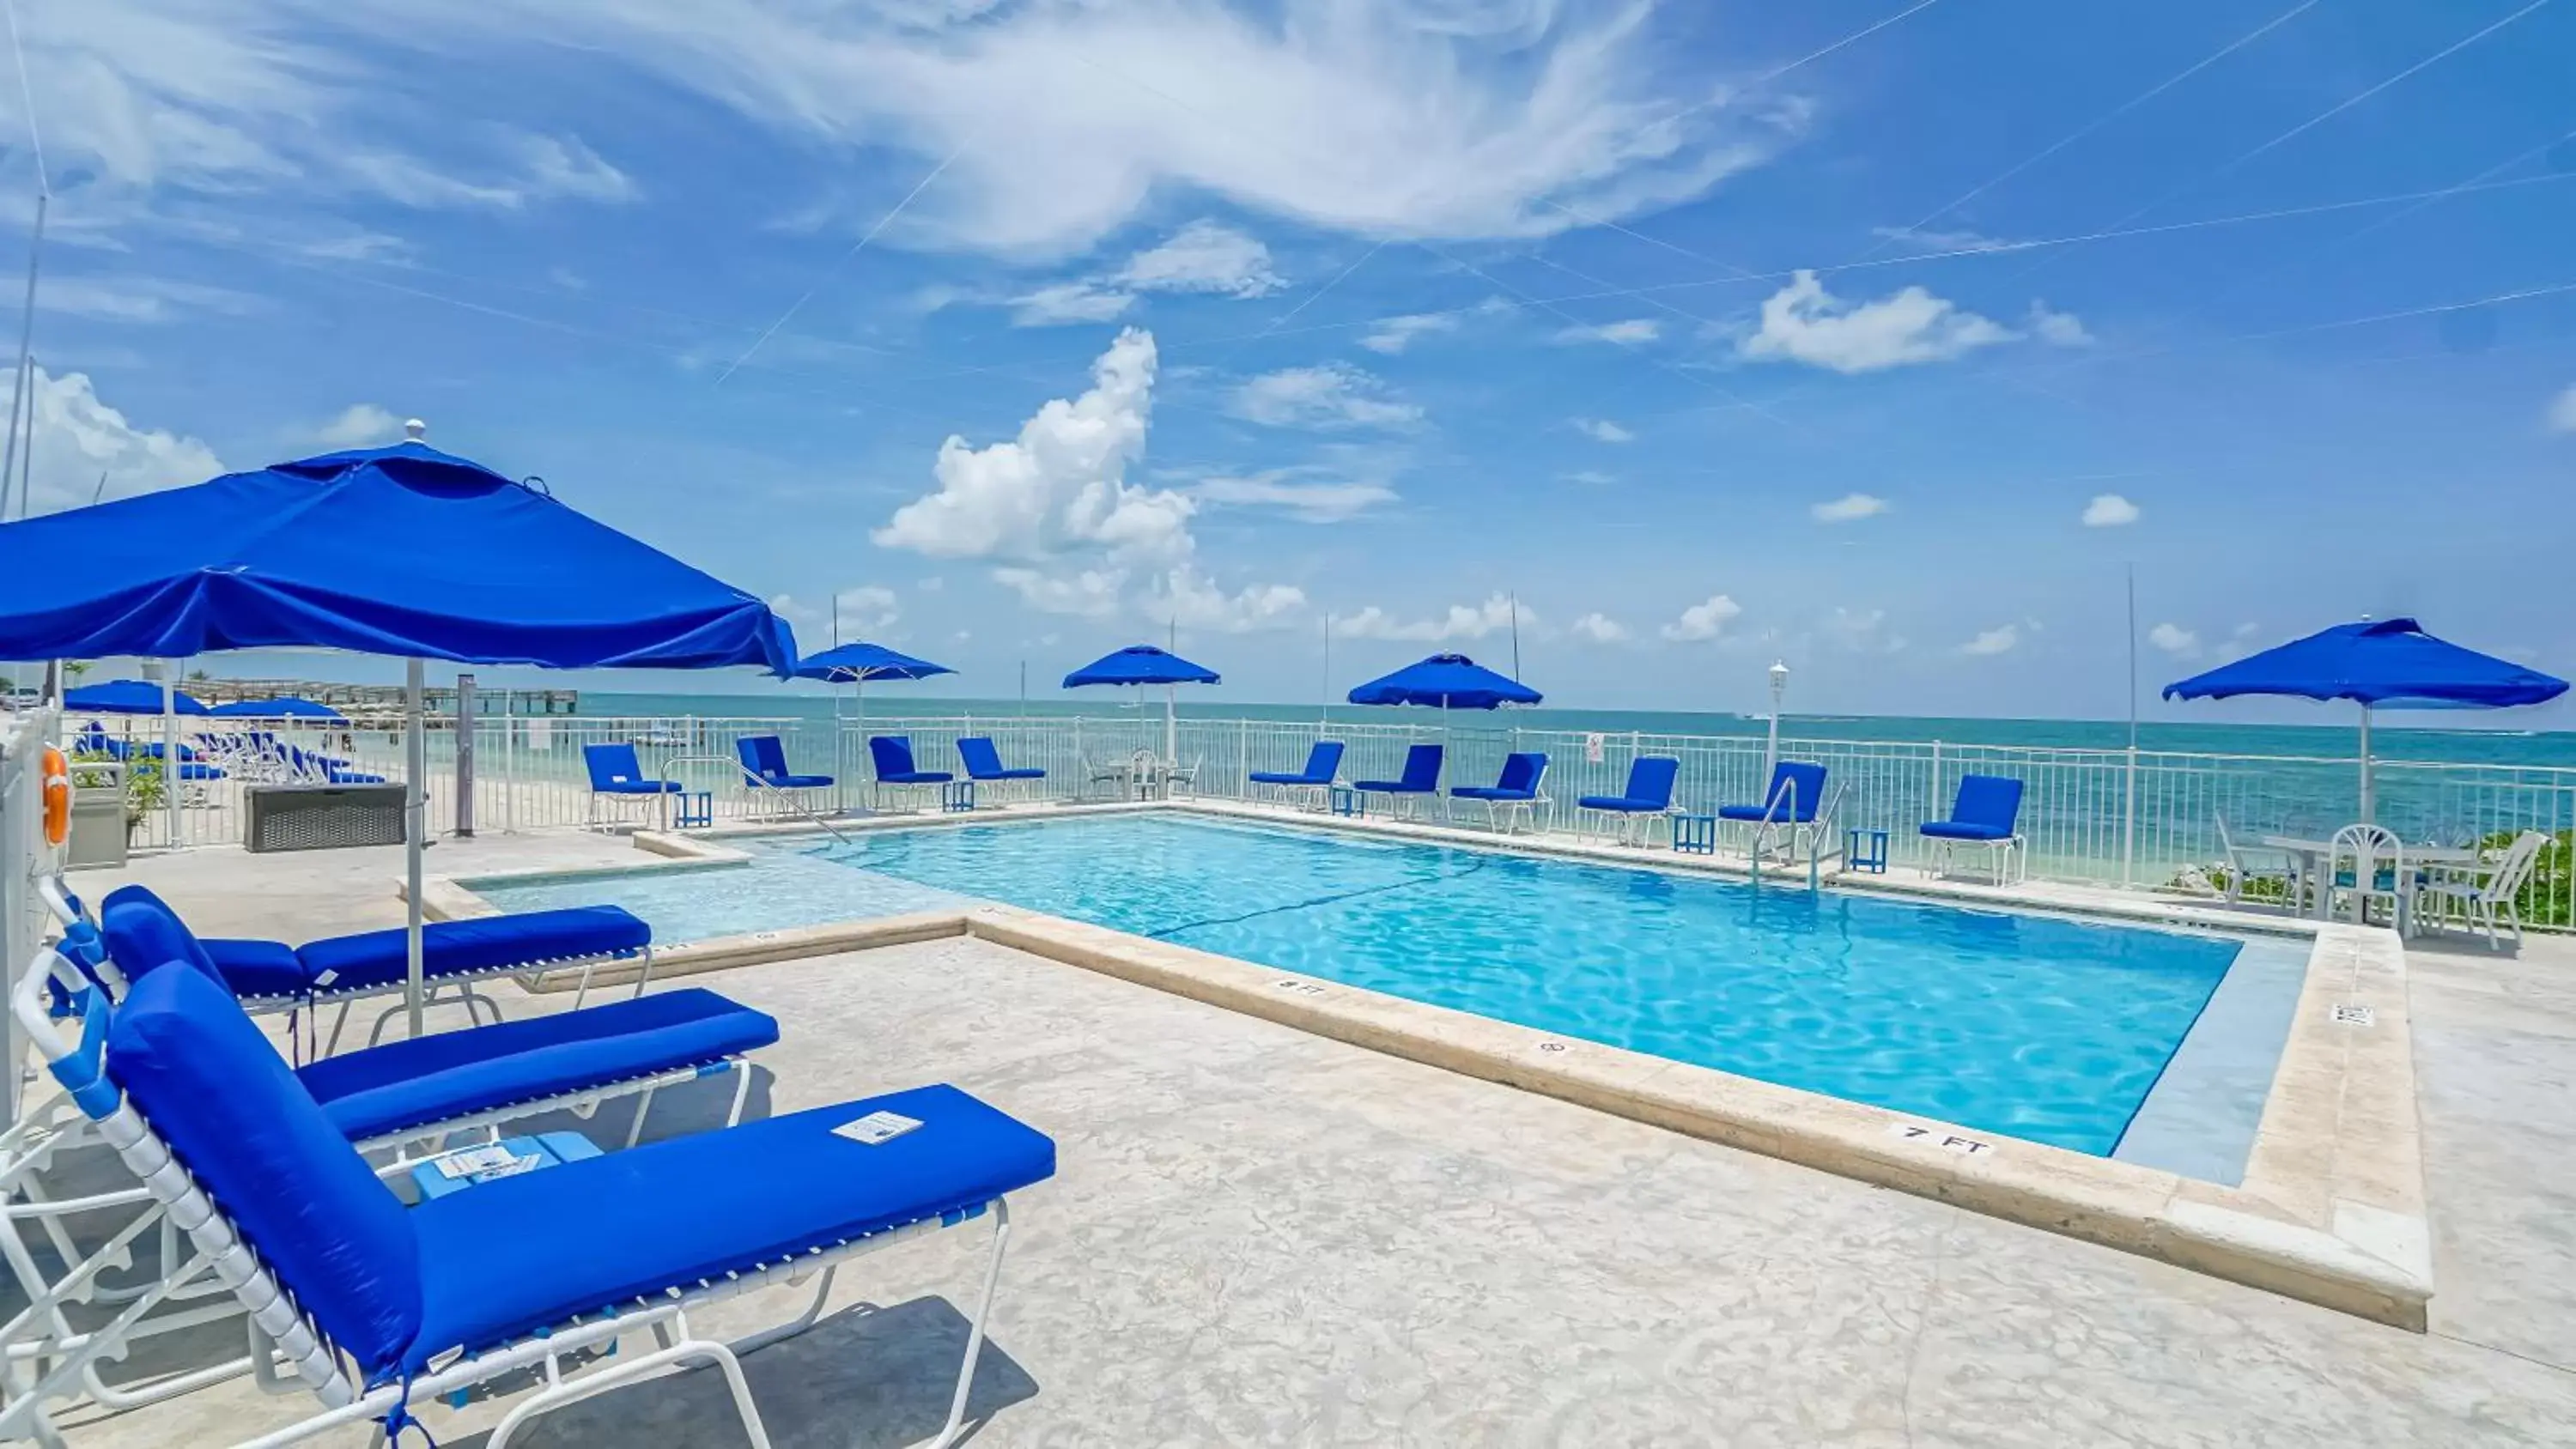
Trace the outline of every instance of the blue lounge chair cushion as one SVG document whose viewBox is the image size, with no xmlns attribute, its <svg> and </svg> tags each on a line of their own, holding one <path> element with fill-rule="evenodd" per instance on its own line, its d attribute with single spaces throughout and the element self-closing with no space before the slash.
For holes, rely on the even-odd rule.
<svg viewBox="0 0 2576 1449">
<path fill-rule="evenodd" d="M 1458 798 L 1499 802 L 1535 801 L 1538 792 L 1533 789 L 1506 789 L 1495 786 L 1465 786 L 1452 788 L 1449 793 Z"/>
<path fill-rule="evenodd" d="M 424 974 L 429 978 L 523 967 L 535 969 L 549 962 L 599 956 L 630 957 L 649 946 L 652 934 L 647 922 L 618 906 L 587 906 L 431 923 L 424 927 Z M 316 991 L 339 992 L 399 982 L 409 973 L 406 930 L 396 928 L 314 941 L 296 949 Z"/>
<path fill-rule="evenodd" d="M 1345 749 L 1344 743 L 1339 741 L 1319 741 L 1311 749 L 1308 759 L 1300 772 L 1257 771 L 1247 775 L 1248 782 L 1278 785 L 1330 786 L 1337 775 Z"/>
<path fill-rule="evenodd" d="M 396 1361 L 417 1334 L 421 1303 L 419 1251 L 404 1209 L 318 1107 L 232 996 L 205 971 L 144 968 L 111 1018 L 106 1072 L 292 1292 L 303 1311 L 371 1376 Z"/>
<path fill-rule="evenodd" d="M 187 964 L 213 981 L 239 992 L 207 944 L 194 935 L 158 895 L 141 885 L 126 885 L 109 892 L 99 903 L 100 934 L 108 955 L 130 981 L 173 961 Z M 281 986 L 284 994 L 299 994 L 305 989 L 306 971 L 287 946 L 271 942 L 227 942 L 232 957 L 241 964 L 246 978 Z"/>
<path fill-rule="evenodd" d="M 1783 760 L 1776 762 L 1762 802 L 1723 806 L 1716 812 L 1721 819 L 1759 823 L 1767 820 L 1776 824 L 1814 824 L 1821 807 L 1827 768 L 1821 763 Z"/>
<path fill-rule="evenodd" d="M 783 743 L 777 735 L 743 736 L 737 739 L 737 754 L 746 771 L 771 787 L 781 789 L 821 789 L 830 787 L 836 782 L 832 776 L 793 774 L 787 767 Z"/>
<path fill-rule="evenodd" d="M 1720 806 L 1716 813 L 1720 818 L 1732 821 L 1760 822 L 1766 819 L 1776 819 L 1780 821 L 1793 821 L 1793 816 L 1785 812 L 1775 817 L 1762 805 L 1733 804 Z"/>
<path fill-rule="evenodd" d="M 970 779 L 986 782 L 1041 779 L 1047 774 L 1043 769 L 1023 767 L 1007 768 L 1001 764 L 996 746 L 989 737 L 963 737 L 956 742 L 960 756 Z"/>
<path fill-rule="evenodd" d="M 594 793 L 625 795 L 679 794 L 683 788 L 679 781 L 627 781 L 595 786 Z"/>
<path fill-rule="evenodd" d="M 1602 811 L 1636 813 L 1653 813 L 1670 809 L 1670 800 L 1605 796 L 1583 796 L 1577 802 L 1579 808 Z"/>
<path fill-rule="evenodd" d="M 1925 822 L 1919 827 L 1921 834 L 1928 837 L 1966 841 L 2000 841 L 2010 839 L 2013 834 L 2012 828 L 1953 821 Z"/>
<path fill-rule="evenodd" d="M 414 1371 L 450 1348 L 480 1351 L 579 1313 L 923 1220 L 956 1214 L 1053 1175 L 1054 1147 L 1049 1138 L 951 1086 L 941 1084 L 755 1122 L 501 1180 L 423 1204 L 411 1213 L 422 1271 L 422 1322 L 402 1366 Z M 894 1112 L 924 1125 L 874 1146 L 843 1138 L 832 1130 L 876 1111 Z"/>
<path fill-rule="evenodd" d="M 871 736 L 868 742 L 876 778 L 879 783 L 910 784 L 947 783 L 955 778 L 951 772 L 918 769 L 908 736 Z"/>
<path fill-rule="evenodd" d="M 1418 744 L 1409 746 L 1401 779 L 1394 781 L 1373 780 L 1355 782 L 1353 788 L 1360 791 L 1391 794 L 1414 793 L 1437 794 L 1443 751 L 1437 744 Z"/>
<path fill-rule="evenodd" d="M 712 1063 L 772 1045 L 780 1038 L 776 1019 L 710 991 L 692 988 L 461 1031 L 433 1034 L 326 1058 L 298 1069 L 296 1075 L 336 1127 L 354 1140 L 657 1073 Z"/>
<path fill-rule="evenodd" d="M 279 941 L 215 938 L 200 942 L 219 979 L 238 996 L 250 998 L 289 997 L 304 994 L 310 987 L 310 973 L 291 947 Z"/>
<path fill-rule="evenodd" d="M 1453 787 L 1450 792 L 1453 797 L 1494 802 L 1528 802 L 1538 798 L 1538 788 L 1546 770 L 1547 756 L 1541 752 L 1514 752 L 1506 757 L 1495 785 Z"/>
</svg>

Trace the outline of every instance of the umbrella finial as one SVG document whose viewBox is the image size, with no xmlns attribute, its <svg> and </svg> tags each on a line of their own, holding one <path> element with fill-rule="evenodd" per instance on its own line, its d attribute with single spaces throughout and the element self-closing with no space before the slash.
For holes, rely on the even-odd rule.
<svg viewBox="0 0 2576 1449">
<path fill-rule="evenodd" d="M 424 442 L 427 424 L 422 419 L 412 418 L 405 421 L 403 426 L 406 442 Z"/>
</svg>

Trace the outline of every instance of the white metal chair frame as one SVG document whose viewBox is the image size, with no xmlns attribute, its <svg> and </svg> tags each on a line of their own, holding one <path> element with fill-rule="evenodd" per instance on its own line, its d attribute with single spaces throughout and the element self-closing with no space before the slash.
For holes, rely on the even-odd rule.
<svg viewBox="0 0 2576 1449">
<path fill-rule="evenodd" d="M 965 1211 L 815 1248 L 649 1299 L 633 1300 L 482 1353 L 451 1358 L 404 1382 L 369 1389 L 353 1378 L 266 1266 L 122 1094 L 93 1124 L 193 1249 L 184 1264 L 135 1298 L 108 1326 L 55 1344 L 57 1363 L 36 1378 L 12 1355 L 9 1403 L 0 1412 L 0 1440 L 29 1437 L 51 1446 L 64 1443 L 45 1407 L 94 1375 L 96 1362 L 124 1355 L 144 1317 L 179 1290 L 211 1276 L 249 1312 L 249 1369 L 264 1390 L 283 1394 L 306 1388 L 322 1401 L 323 1411 L 283 1429 L 242 1442 L 238 1449 L 275 1449 L 348 1424 L 386 1417 L 418 1396 L 433 1397 L 535 1367 L 545 1386 L 502 1417 L 485 1448 L 502 1449 L 528 1419 L 677 1365 L 703 1360 L 721 1370 L 754 1449 L 771 1449 L 738 1357 L 804 1331 L 818 1321 L 839 1266 L 849 1259 L 989 1213 L 994 1221 L 993 1246 L 946 1424 L 932 1446 L 943 1449 L 958 1438 L 996 1290 L 1009 1227 L 1008 1204 L 999 1196 Z M 688 1311 L 768 1285 L 798 1286 L 819 1274 L 812 1298 L 801 1313 L 780 1325 L 728 1343 L 698 1337 L 688 1328 Z M 595 1362 L 566 1371 L 567 1358 L 641 1330 L 653 1333 L 656 1350 L 599 1368 Z M 38 1003 L 20 1022 L 50 1063 L 74 1056 Z M 76 1281 L 91 1282 L 103 1266 L 93 1258 Z M 47 969 L 69 972 L 68 964 L 48 953 Z"/>
<path fill-rule="evenodd" d="M 2372 823 L 2357 823 L 2338 829 L 2330 840 L 2324 878 L 2318 888 L 2326 894 L 2326 916 L 2330 919 L 2339 913 L 2346 898 L 2354 900 L 2356 924 L 2367 924 L 2372 899 L 2388 900 L 2393 924 L 2402 934 L 2412 931 L 2412 882 L 2408 876 L 2403 841 L 2389 829 Z M 2351 884 L 2341 884 L 2346 859 L 2352 861 Z M 2388 887 L 2378 886 L 2383 860 L 2387 867 Z"/>
<path fill-rule="evenodd" d="M 2252 880 L 2278 880 L 2282 883 L 2284 904 L 2291 915 L 2300 915 L 2305 909 L 2306 884 L 2301 874 L 2299 858 L 2290 852 L 2268 847 L 2245 847 L 2236 843 L 2222 814 L 2213 811 L 2213 819 L 2228 878 L 2224 896 L 2233 905 L 2243 905 L 2245 887 Z M 2277 856 L 2280 862 L 2276 867 L 2254 863 L 2257 856 Z"/>
<path fill-rule="evenodd" d="M 2518 945 L 2524 936 L 2516 899 L 2552 838 L 2541 831 L 2527 830 L 2515 837 L 2498 861 L 2476 865 L 2436 865 L 2417 889 L 2418 923 L 2429 906 L 2435 922 L 2445 921 L 2455 909 L 2465 928 L 2482 929 L 2490 949 L 2500 949 L 2499 918 L 2510 924 L 2512 937 Z"/>
</svg>

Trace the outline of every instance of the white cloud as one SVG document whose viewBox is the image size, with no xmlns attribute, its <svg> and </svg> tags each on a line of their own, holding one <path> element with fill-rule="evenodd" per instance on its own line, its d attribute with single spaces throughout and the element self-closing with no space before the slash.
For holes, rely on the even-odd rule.
<svg viewBox="0 0 2576 1449">
<path fill-rule="evenodd" d="M 1589 486 L 1603 486 L 1617 482 L 1616 475 L 1593 469 L 1584 469 L 1560 475 L 1564 481 Z"/>
<path fill-rule="evenodd" d="M 1718 593 L 1684 610 L 1676 620 L 1663 626 L 1660 632 L 1665 639 L 1681 642 L 1695 642 L 1717 639 L 1742 612 L 1741 606 L 1725 593 Z"/>
<path fill-rule="evenodd" d="M 22 446 L 32 450 L 27 458 L 31 514 L 91 503 L 93 497 L 116 498 L 206 481 L 227 470 L 206 444 L 196 438 L 132 425 L 121 412 L 99 400 L 89 376 L 76 372 L 53 377 L 40 364 L 32 369 L 35 396 L 31 432 L 22 433 Z M 14 370 L 0 375 L 0 395 L 14 388 Z"/>
<path fill-rule="evenodd" d="M 2012 249 L 2019 244 L 1964 229 L 1930 229 L 1880 226 L 1871 228 L 1872 234 L 1884 240 L 1910 243 L 1924 253 Z"/>
<path fill-rule="evenodd" d="M 2161 651 L 2179 658 L 2194 658 L 2200 653 L 2201 643 L 2195 632 L 2168 622 L 2159 622 L 2148 632 L 2148 640 L 2151 645 Z"/>
<path fill-rule="evenodd" d="M 1838 645 L 1853 652 L 1900 652 L 1907 646 L 1907 639 L 1886 630 L 1887 617 L 1883 609 L 1856 610 L 1838 605 L 1820 626 L 1824 635 Z"/>
<path fill-rule="evenodd" d="M 1134 253 L 1122 267 L 1108 275 L 1051 284 L 1012 300 L 1014 325 L 1027 327 L 1110 321 L 1126 312 L 1144 292 L 1220 294 L 1242 299 L 1260 298 L 1286 284 L 1273 270 L 1267 247 L 1255 237 L 1211 221 L 1201 220 L 1186 225 L 1160 245 Z"/>
<path fill-rule="evenodd" d="M 1564 344 L 1597 342 L 1628 346 L 1654 341 L 1660 337 L 1662 328 L 1660 321 L 1649 318 L 1637 318 L 1596 325 L 1580 325 L 1567 327 L 1554 334 L 1554 341 Z"/>
<path fill-rule="evenodd" d="M 401 436 L 402 420 L 380 406 L 370 403 L 358 403 L 350 406 L 328 422 L 313 430 L 311 435 L 314 442 L 332 448 L 357 448 L 396 440 Z"/>
<path fill-rule="evenodd" d="M 1958 649 L 1960 653 L 1972 656 L 1991 656 L 2003 654 L 2016 648 L 2021 641 L 2020 629 L 2017 625 L 2008 624 L 1981 632 Z"/>
<path fill-rule="evenodd" d="M 1979 348 L 2015 340 L 2020 334 L 1914 286 L 1875 301 L 1855 304 L 1831 295 L 1812 272 L 1799 271 L 1790 283 L 1762 303 L 1760 328 L 1739 341 L 1738 352 L 1748 359 L 1797 361 L 1850 375 L 1952 359 Z"/>
<path fill-rule="evenodd" d="M 1514 621 L 1513 605 L 1508 596 L 1497 592 L 1478 605 L 1452 605 L 1438 618 L 1402 621 L 1373 605 L 1336 621 L 1335 632 L 1345 637 L 1433 643 L 1461 639 L 1480 639 L 1512 628 Z M 1537 613 L 1525 607 L 1518 611 L 1519 625 L 1536 628 Z"/>
<path fill-rule="evenodd" d="M 70 275 L 45 277 L 37 299 L 41 312 L 78 316 L 106 322 L 141 324 L 177 322 L 198 314 L 238 316 L 258 311 L 264 299 L 251 294 L 213 286 L 149 277 L 109 277 Z"/>
<path fill-rule="evenodd" d="M 2576 385 L 2572 385 L 2555 399 L 2548 412 L 2548 424 L 2552 431 L 2576 434 Z"/>
<path fill-rule="evenodd" d="M 1160 595 L 1145 601 L 1142 611 L 1151 619 L 1176 621 L 1181 627 L 1235 633 L 1281 627 L 1303 614 L 1307 601 L 1302 589 L 1284 584 L 1250 585 L 1229 595 L 1193 567 L 1185 566 L 1170 571 L 1163 579 Z"/>
<path fill-rule="evenodd" d="M 1812 505 L 1809 511 L 1816 521 L 1829 524 L 1849 522 L 1868 518 L 1884 512 L 1889 506 L 1887 500 L 1870 494 L 1854 492 L 1837 499 Z"/>
<path fill-rule="evenodd" d="M 1455 331 L 1462 325 L 1456 313 L 1400 314 L 1379 319 L 1369 333 L 1360 339 L 1361 346 L 1386 355 L 1401 354 L 1418 337 Z"/>
<path fill-rule="evenodd" d="M 1023 255 L 1066 255 L 1096 243 L 1154 198 L 1194 192 L 1334 231 L 1395 238 L 1537 237 L 1674 204 L 1763 161 L 1806 124 L 1808 108 L 1771 86 L 1737 93 L 1709 78 L 1732 63 L 1670 64 L 1671 31 L 1639 6 L 1568 7 L 1541 0 L 1471 7 L 1456 0 L 1289 0 L 1262 8 L 1188 0 L 1146 6 L 998 4 L 956 21 L 957 7 L 906 6 L 902 17 L 868 6 L 717 0 L 682 6 L 599 0 L 442 7 L 348 0 L 353 9 L 399 12 L 413 26 L 369 26 L 375 44 L 445 44 L 500 61 L 524 47 L 560 66 L 585 55 L 648 71 L 813 148 L 847 158 L 893 146 L 953 162 L 907 211 L 900 229 L 917 242 Z M 255 0 L 223 0 L 223 9 L 256 16 Z"/>
<path fill-rule="evenodd" d="M 1033 562 L 1084 550 L 1122 559 L 1177 562 L 1191 550 L 1187 524 L 1196 504 L 1182 493 L 1128 485 L 1124 474 L 1144 450 L 1157 352 L 1151 334 L 1129 328 L 1095 361 L 1092 387 L 1075 400 L 1051 400 L 1023 425 L 1016 439 L 974 450 L 958 435 L 943 442 L 934 467 L 938 489 L 905 505 L 870 536 L 879 545 L 937 557 L 1002 558 Z"/>
<path fill-rule="evenodd" d="M 834 598 L 843 640 L 853 640 L 890 629 L 900 618 L 899 599 L 893 590 L 879 585 L 861 585 L 840 590 Z M 821 630 L 823 638 L 828 639 L 835 608 L 808 604 L 791 594 L 781 593 L 767 601 L 772 611 L 804 630 Z"/>
<path fill-rule="evenodd" d="M 632 180 L 577 137 L 521 133 L 510 137 L 484 179 L 468 179 L 422 157 L 400 151 L 353 148 L 339 154 L 336 165 L 357 183 L 398 204 L 418 209 L 456 208 L 514 210 L 554 198 L 617 204 L 635 199 L 639 193 Z"/>
<path fill-rule="evenodd" d="M 2136 523 L 2142 515 L 2137 505 L 2119 494 L 2105 493 L 2092 498 L 2081 516 L 2082 523 L 2088 527 L 2116 527 Z"/>
<path fill-rule="evenodd" d="M 1632 636 L 1631 631 L 1624 625 L 1598 612 L 1590 612 L 1573 621 L 1569 630 L 1577 636 L 1594 643 L 1613 644 L 1628 641 Z"/>
<path fill-rule="evenodd" d="M 1298 481 L 1303 469 L 1278 469 L 1243 477 L 1210 477 L 1190 488 L 1190 495 L 1200 502 L 1214 505 L 1277 508 L 1296 520 L 1311 523 L 1343 522 L 1372 508 L 1398 501 L 1396 491 L 1377 483 L 1344 480 Z"/>
<path fill-rule="evenodd" d="M 2070 313 L 2053 310 L 2043 302 L 2034 301 L 2029 313 L 2028 324 L 2031 333 L 2042 341 L 2056 346 L 2071 347 L 2089 346 L 2096 340 L 2078 317 Z"/>
<path fill-rule="evenodd" d="M 1632 430 L 1612 420 L 1588 418 L 1575 418 L 1572 423 L 1576 429 L 1597 441 L 1610 444 L 1623 444 L 1633 441 L 1636 435 Z"/>
<path fill-rule="evenodd" d="M 1095 568 L 1053 572 L 1022 566 L 1004 566 L 993 569 L 992 578 L 1017 593 L 1025 604 L 1042 612 L 1104 619 L 1119 612 L 1121 598 L 1129 576 L 1124 568 Z"/>
<path fill-rule="evenodd" d="M 1284 369 L 1252 378 L 1235 391 L 1228 408 L 1236 416 L 1270 426 L 1324 428 L 1409 426 L 1422 420 L 1422 408 L 1387 397 L 1385 384 L 1374 375 L 1342 363 L 1330 362 L 1313 366 Z"/>
</svg>

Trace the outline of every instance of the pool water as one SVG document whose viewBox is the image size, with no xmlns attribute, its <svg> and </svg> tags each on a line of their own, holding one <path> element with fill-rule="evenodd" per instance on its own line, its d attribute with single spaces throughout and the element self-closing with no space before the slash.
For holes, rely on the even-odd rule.
<svg viewBox="0 0 2576 1449">
<path fill-rule="evenodd" d="M 1357 837 L 1329 832 L 1137 814 L 1103 819 L 866 833 L 846 845 L 799 843 L 743 870 L 702 872 L 695 888 L 657 883 L 668 903 L 614 895 L 667 932 L 707 935 L 702 918 L 726 898 L 762 897 L 759 927 L 852 916 L 849 900 L 864 896 L 879 914 L 976 896 L 1562 1034 L 2097 1155 L 2110 1155 L 2245 944 L 2223 936 L 1803 889 Z M 486 891 L 514 909 L 557 902 L 539 893 Z"/>
</svg>

